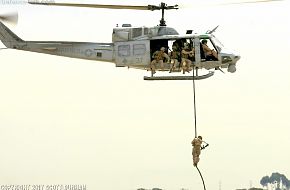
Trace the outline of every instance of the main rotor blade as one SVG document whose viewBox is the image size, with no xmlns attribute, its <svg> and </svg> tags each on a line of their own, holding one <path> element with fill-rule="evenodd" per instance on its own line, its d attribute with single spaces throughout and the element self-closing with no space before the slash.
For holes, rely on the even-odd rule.
<svg viewBox="0 0 290 190">
<path fill-rule="evenodd" d="M 285 1 L 283 0 L 256 0 L 250 1 L 252 0 L 248 0 L 246 1 L 242 1 L 232 2 L 222 3 L 219 5 L 223 5 L 238 4 L 245 4 L 260 3 L 272 2 L 279 1 Z"/>
<path fill-rule="evenodd" d="M 94 4 L 83 4 L 65 3 L 42 3 L 35 1 L 28 1 L 29 4 L 40 5 L 58 6 L 74 7 L 78 7 L 95 8 L 100 8 L 117 9 L 125 9 L 142 10 L 150 10 L 149 6 L 140 6 L 122 5 L 112 5 Z"/>
<path fill-rule="evenodd" d="M 18 13 L 16 12 L 12 13 L 2 14 L 0 16 L 0 20 L 5 21 L 3 22 L 7 22 L 13 24 L 17 24 L 18 22 Z"/>
</svg>

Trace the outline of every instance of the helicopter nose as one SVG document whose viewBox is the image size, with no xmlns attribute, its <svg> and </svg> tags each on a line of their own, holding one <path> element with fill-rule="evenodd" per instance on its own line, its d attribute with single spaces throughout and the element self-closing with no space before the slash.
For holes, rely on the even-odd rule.
<svg viewBox="0 0 290 190">
<path fill-rule="evenodd" d="M 236 65 L 237 61 L 242 57 L 239 55 L 235 55 L 233 56 L 233 60 L 232 64 L 229 64 L 228 68 L 228 72 L 232 73 L 236 72 Z"/>
<path fill-rule="evenodd" d="M 239 59 L 240 61 L 241 56 L 239 55 L 235 55 L 234 58 L 234 59 L 236 63 Z"/>
</svg>

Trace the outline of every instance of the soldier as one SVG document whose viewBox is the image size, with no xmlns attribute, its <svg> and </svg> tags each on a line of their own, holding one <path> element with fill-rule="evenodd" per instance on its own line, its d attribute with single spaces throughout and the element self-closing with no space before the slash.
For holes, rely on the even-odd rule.
<svg viewBox="0 0 290 190">
<path fill-rule="evenodd" d="M 196 167 L 200 159 L 199 157 L 202 149 L 203 149 L 208 146 L 208 145 L 209 144 L 204 141 L 202 141 L 202 137 L 200 136 L 199 135 L 196 139 L 195 137 L 191 143 L 193 147 L 192 150 L 193 161 L 193 165 Z M 201 146 L 203 142 L 204 143 L 206 144 L 203 146 Z"/>
<path fill-rule="evenodd" d="M 154 58 L 151 63 L 150 65 L 151 69 L 152 75 L 156 73 L 156 64 L 159 64 L 162 70 L 164 69 L 164 64 L 163 60 L 166 59 L 167 63 L 168 62 L 170 58 L 169 57 L 165 52 L 165 47 L 161 47 L 160 50 L 154 52 L 152 57 Z"/>
<path fill-rule="evenodd" d="M 182 66 L 183 74 L 185 74 L 185 71 L 190 72 L 190 67 L 192 62 L 191 62 L 189 58 L 193 56 L 194 56 L 194 52 L 192 50 L 191 52 L 188 44 L 185 44 L 184 47 L 181 52 L 182 62 Z"/>
<path fill-rule="evenodd" d="M 170 73 L 175 70 L 176 66 L 179 62 L 178 61 L 180 58 L 180 50 L 179 52 L 177 47 L 173 45 L 172 47 L 172 51 L 169 53 L 169 55 L 171 62 L 172 65 L 171 65 L 169 73 Z"/>
<path fill-rule="evenodd" d="M 214 60 L 218 60 L 218 56 L 216 51 L 214 49 L 210 49 L 207 45 L 207 40 L 205 39 L 203 39 L 201 43 L 202 43 L 202 47 L 206 57 L 210 58 L 214 58 Z"/>
</svg>

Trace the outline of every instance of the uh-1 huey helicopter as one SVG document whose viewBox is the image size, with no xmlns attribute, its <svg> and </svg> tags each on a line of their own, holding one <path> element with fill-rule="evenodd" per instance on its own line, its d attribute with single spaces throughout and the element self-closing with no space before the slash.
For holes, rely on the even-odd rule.
<svg viewBox="0 0 290 190">
<path fill-rule="evenodd" d="M 15 34 L 6 26 L 0 20 L 0 39 L 7 48 L 48 54 L 75 58 L 99 61 L 112 62 L 118 67 L 124 67 L 140 69 L 151 71 L 151 76 L 144 76 L 144 80 L 191 80 L 194 78 L 195 80 L 204 79 L 213 76 L 215 70 L 221 70 L 227 67 L 227 71 L 232 73 L 236 71 L 236 64 L 240 57 L 239 55 L 226 51 L 224 47 L 213 34 L 217 27 L 203 34 L 192 34 L 192 31 L 187 31 L 185 35 L 181 35 L 173 28 L 167 27 L 164 17 L 164 10 L 178 9 L 178 5 L 170 6 L 162 2 L 159 6 L 152 5 L 144 6 L 118 5 L 86 4 L 58 3 L 45 1 L 45 3 L 36 1 L 28 1 L 28 3 L 35 5 L 61 6 L 78 7 L 98 8 L 121 9 L 150 10 L 152 11 L 157 10 L 162 10 L 162 16 L 159 25 L 152 27 L 133 27 L 129 24 L 122 25 L 122 27 L 117 27 L 113 29 L 112 38 L 112 43 L 106 43 L 81 42 L 61 41 L 24 41 Z M 161 47 L 165 47 L 167 53 L 171 53 L 171 46 L 176 42 L 181 42 L 179 46 L 183 46 L 186 42 L 191 47 L 194 58 L 190 63 L 190 68 L 192 68 L 193 76 L 183 75 L 177 76 L 167 72 L 171 69 L 170 60 L 162 66 L 156 64 L 156 70 L 168 73 L 167 76 L 154 76 L 151 67 L 151 63 L 154 58 L 152 56 L 154 52 L 160 50 Z M 211 48 L 218 54 L 215 59 L 206 56 L 201 43 L 202 40 L 207 40 Z M 180 57 L 176 72 L 181 70 L 182 61 Z M 202 75 L 198 75 L 198 70 L 208 70 L 207 74 Z M 1 20 L 8 19 L 2 16 Z M 196 71 L 196 75 L 194 76 L 194 71 Z M 8 17 L 14 17 L 10 15 Z"/>
</svg>

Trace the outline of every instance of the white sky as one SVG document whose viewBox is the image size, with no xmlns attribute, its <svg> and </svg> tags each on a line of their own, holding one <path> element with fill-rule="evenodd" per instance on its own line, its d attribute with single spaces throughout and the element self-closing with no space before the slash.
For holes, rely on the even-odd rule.
<svg viewBox="0 0 290 190">
<path fill-rule="evenodd" d="M 192 81 L 147 82 L 142 77 L 150 73 L 133 69 L 117 68 L 112 64 L 52 56 L 41 54 L 11 50 L 0 50 L 0 147 L 1 153 L 0 172 L 0 184 L 86 184 L 88 189 L 121 190 L 132 190 L 142 187 L 150 189 L 156 187 L 172 190 L 183 188 L 192 189 L 202 189 L 202 184 L 196 169 L 192 166 L 191 147 L 190 143 L 194 135 Z M 210 145 L 202 154 L 199 166 L 205 178 L 207 189 L 218 189 L 220 180 L 224 189 L 248 188 L 251 180 L 253 187 L 260 187 L 259 181 L 264 176 L 278 171 L 290 178 L 289 162 L 290 126 L 289 116 L 290 98 L 290 51 L 289 1 L 256 4 L 198 7 L 191 1 L 182 0 L 177 2 L 165 1 L 169 4 L 179 4 L 188 8 L 166 12 L 167 24 L 182 33 L 189 29 L 202 32 L 219 25 L 216 35 L 226 47 L 237 50 L 242 57 L 237 66 L 237 70 L 235 74 L 217 72 L 212 78 L 197 82 L 197 118 L 198 132 Z M 158 24 L 161 13 L 157 12 L 47 7 L 20 5 L 1 5 L 0 11 L 19 10 L 19 25 L 10 28 L 24 40 L 46 40 L 111 42 L 112 29 L 116 24 L 129 23 L 150 26 Z M 95 1 L 90 2 L 111 4 L 135 4 L 140 5 L 159 4 L 159 1 Z"/>
</svg>

